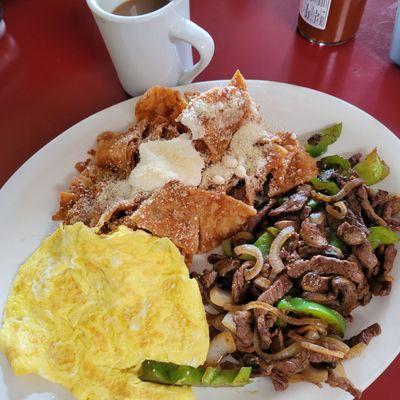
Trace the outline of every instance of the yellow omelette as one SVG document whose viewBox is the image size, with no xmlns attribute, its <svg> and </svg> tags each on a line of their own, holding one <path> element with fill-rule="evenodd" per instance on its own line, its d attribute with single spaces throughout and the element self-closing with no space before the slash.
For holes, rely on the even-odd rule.
<svg viewBox="0 0 400 400">
<path fill-rule="evenodd" d="M 5 307 L 0 335 L 0 347 L 5 353 L 14 372 L 19 375 L 34 373 L 67 387 L 77 399 L 84 400 L 162 400 L 185 400 L 194 398 L 190 389 L 141 382 L 136 373 L 142 361 L 148 359 L 197 366 L 205 362 L 209 344 L 208 327 L 198 285 L 190 278 L 183 258 L 174 244 L 168 238 L 157 238 L 143 231 L 133 231 L 123 225 L 109 235 L 99 235 L 81 223 L 69 226 L 60 226 L 35 252 L 19 269 Z"/>
</svg>

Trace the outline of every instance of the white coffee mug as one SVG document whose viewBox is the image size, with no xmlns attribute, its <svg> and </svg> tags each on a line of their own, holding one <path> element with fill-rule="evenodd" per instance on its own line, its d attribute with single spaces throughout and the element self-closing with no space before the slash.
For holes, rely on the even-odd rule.
<svg viewBox="0 0 400 400">
<path fill-rule="evenodd" d="M 121 83 L 126 92 L 133 96 L 140 94 L 150 87 L 156 85 L 173 86 L 190 83 L 211 61 L 214 51 L 214 41 L 208 33 L 190 20 L 189 0 L 172 0 L 165 6 L 151 13 L 135 16 L 120 16 L 111 13 L 124 0 L 86 0 L 89 6 L 111 57 Z M 192 45 L 198 52 L 201 59 L 193 66 Z"/>
</svg>

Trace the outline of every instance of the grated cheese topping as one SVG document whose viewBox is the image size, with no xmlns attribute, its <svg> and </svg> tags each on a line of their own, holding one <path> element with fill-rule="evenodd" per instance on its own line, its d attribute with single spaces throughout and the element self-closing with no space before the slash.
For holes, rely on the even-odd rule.
<svg viewBox="0 0 400 400">
<path fill-rule="evenodd" d="M 192 100 L 186 108 L 184 109 L 179 118 L 180 122 L 190 130 L 193 140 L 201 139 L 205 137 L 206 132 L 206 128 L 212 131 L 222 131 L 235 122 L 240 120 L 244 113 L 244 99 L 239 89 L 233 86 L 218 88 L 213 89 L 212 96 L 207 92 L 201 94 Z M 224 101 L 217 101 L 220 97 Z"/>
<path fill-rule="evenodd" d="M 269 143 L 271 135 L 259 122 L 250 121 L 241 126 L 235 133 L 232 138 L 230 145 L 226 153 L 223 157 L 221 161 L 206 168 L 203 173 L 203 178 L 200 187 L 206 188 L 212 185 L 222 185 L 229 182 L 235 176 L 243 180 L 247 176 L 254 176 L 265 167 L 267 160 L 265 156 L 265 145 Z M 262 141 L 264 145 L 259 145 Z"/>
</svg>

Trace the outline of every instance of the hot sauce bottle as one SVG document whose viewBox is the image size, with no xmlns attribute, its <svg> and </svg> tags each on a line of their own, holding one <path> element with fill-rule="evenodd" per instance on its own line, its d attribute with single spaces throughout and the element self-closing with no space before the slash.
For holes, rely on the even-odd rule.
<svg viewBox="0 0 400 400">
<path fill-rule="evenodd" d="M 353 38 L 358 30 L 367 0 L 300 0 L 300 11 L 298 21 L 298 30 L 300 34 L 310 41 L 322 45 L 335 45 L 347 42 Z"/>
</svg>

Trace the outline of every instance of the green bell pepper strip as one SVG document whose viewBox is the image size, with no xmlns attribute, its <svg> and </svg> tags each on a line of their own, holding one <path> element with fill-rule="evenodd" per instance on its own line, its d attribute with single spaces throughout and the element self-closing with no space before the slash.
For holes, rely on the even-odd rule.
<svg viewBox="0 0 400 400">
<path fill-rule="evenodd" d="M 345 242 L 340 239 L 335 232 L 332 231 L 330 234 L 329 241 L 329 245 L 333 246 L 341 250 L 343 254 L 347 253 L 348 248 Z"/>
<path fill-rule="evenodd" d="M 270 249 L 272 243 L 275 238 L 274 234 L 267 230 L 267 231 L 260 236 L 258 238 L 254 243 L 253 245 L 257 247 L 261 252 L 263 257 L 265 258 L 269 253 Z M 246 254 L 242 254 L 239 258 L 243 260 L 254 260 L 254 257 Z"/>
<path fill-rule="evenodd" d="M 310 182 L 316 190 L 320 191 L 324 191 L 328 192 L 328 194 L 332 196 L 336 194 L 340 191 L 340 189 L 336 183 L 332 181 L 325 181 L 319 178 L 312 178 L 311 177 Z"/>
<path fill-rule="evenodd" d="M 250 376 L 252 371 L 252 367 L 243 367 L 239 370 L 222 369 L 218 367 L 198 367 L 198 368 L 170 363 L 147 360 L 142 363 L 139 378 L 143 381 L 169 385 L 206 386 L 214 387 L 235 386 L 243 386 L 250 383 Z"/>
<path fill-rule="evenodd" d="M 320 135 L 316 138 L 315 134 L 308 140 L 306 145 L 304 146 L 306 151 L 314 158 L 319 157 L 327 151 L 329 145 L 334 143 L 340 136 L 342 129 L 342 123 L 338 123 L 331 126 L 320 131 L 317 135 Z"/>
<path fill-rule="evenodd" d="M 311 199 L 307 202 L 307 206 L 311 208 L 311 210 L 315 210 L 319 207 L 321 203 L 313 199 Z"/>
<path fill-rule="evenodd" d="M 376 147 L 372 152 L 367 155 L 365 159 L 354 166 L 354 169 L 360 178 L 364 179 L 365 183 L 369 186 L 374 184 L 382 180 L 389 174 L 390 170 L 386 163 L 380 158 L 377 152 Z"/>
<path fill-rule="evenodd" d="M 345 320 L 338 312 L 318 303 L 312 302 L 299 297 L 285 297 L 278 302 L 276 306 L 279 309 L 297 314 L 305 315 L 309 315 L 320 319 L 326 322 L 338 332 L 342 336 L 344 335 L 345 327 Z"/>
<path fill-rule="evenodd" d="M 233 257 L 233 253 L 231 240 L 230 239 L 226 239 L 222 241 L 221 247 L 224 255 L 228 257 Z"/>
<path fill-rule="evenodd" d="M 387 227 L 381 226 L 374 226 L 369 228 L 370 233 L 368 239 L 371 244 L 372 248 L 375 249 L 382 244 L 388 245 L 393 244 L 400 240 L 400 239 L 396 232 Z"/>
<path fill-rule="evenodd" d="M 350 162 L 346 159 L 338 155 L 331 155 L 333 156 L 328 156 L 321 159 L 318 163 L 321 169 L 333 169 L 337 170 L 342 174 L 346 176 L 348 175 L 351 168 Z"/>
</svg>

